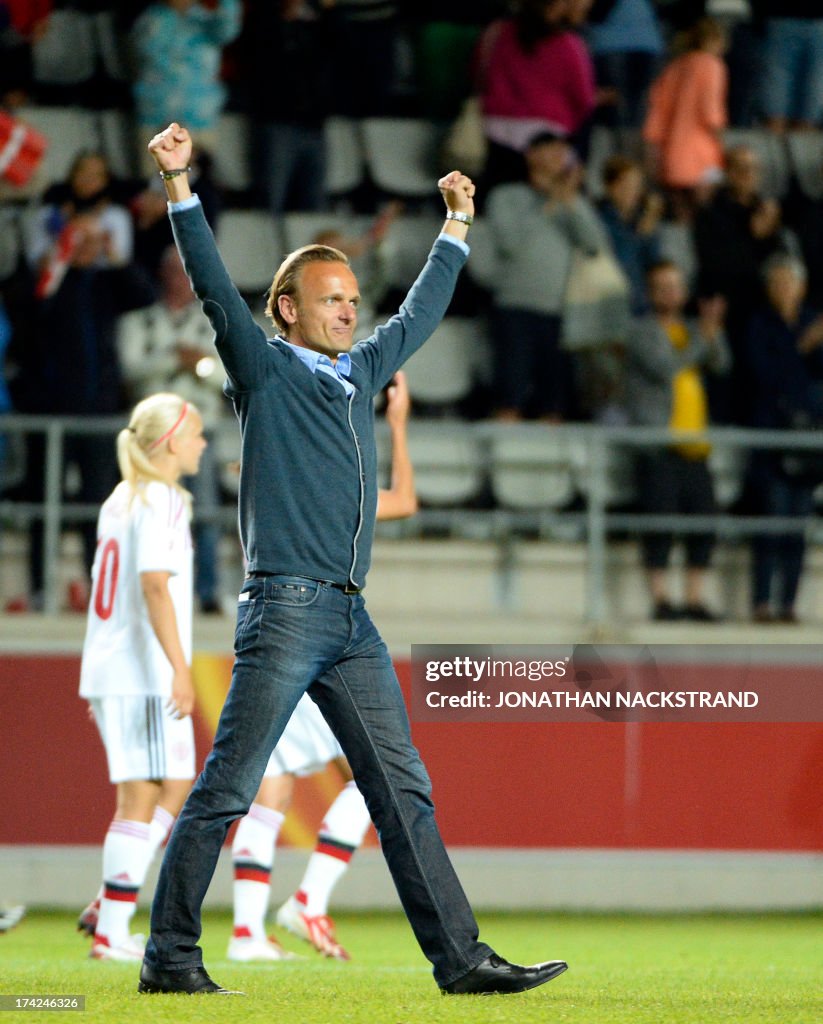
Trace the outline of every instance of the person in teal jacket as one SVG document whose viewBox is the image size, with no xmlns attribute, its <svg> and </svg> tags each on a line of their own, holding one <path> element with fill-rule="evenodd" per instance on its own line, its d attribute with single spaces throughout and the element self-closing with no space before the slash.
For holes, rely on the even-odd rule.
<svg viewBox="0 0 823 1024">
<path fill-rule="evenodd" d="M 160 0 L 148 6 L 132 27 L 131 40 L 136 62 L 134 93 L 139 137 L 142 141 L 177 117 L 188 125 L 198 146 L 210 151 L 215 148 L 217 123 L 225 102 L 226 90 L 219 78 L 222 48 L 238 36 L 241 26 L 242 5 L 239 0 L 219 0 L 210 6 L 191 0 Z M 146 170 L 152 169 L 151 160 L 146 160 Z"/>
</svg>

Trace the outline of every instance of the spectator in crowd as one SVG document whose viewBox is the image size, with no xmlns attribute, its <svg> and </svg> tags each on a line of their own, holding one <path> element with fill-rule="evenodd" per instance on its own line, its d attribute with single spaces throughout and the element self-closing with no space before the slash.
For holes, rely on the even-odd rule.
<svg viewBox="0 0 823 1024">
<path fill-rule="evenodd" d="M 790 128 L 808 130 L 819 124 L 823 110 L 823 17 L 819 5 L 808 3 L 803 0 L 752 0 L 752 5 L 759 17 L 765 19 L 765 79 L 763 85 L 763 102 L 768 128 L 780 134 Z"/>
<path fill-rule="evenodd" d="M 93 233 L 100 242 L 92 263 L 99 268 L 121 266 L 129 262 L 133 254 L 133 229 L 128 211 L 115 200 L 112 175 L 106 157 L 100 152 L 84 151 L 75 158 L 66 180 L 52 185 L 45 193 L 41 204 L 29 226 L 27 242 L 27 257 L 31 266 L 39 272 L 38 289 L 41 298 L 50 295 L 58 288 L 73 247 L 73 236 L 78 232 L 88 237 Z"/>
<path fill-rule="evenodd" d="M 613 251 L 631 286 L 631 310 L 633 315 L 640 316 L 648 311 L 647 272 L 661 258 L 659 233 L 658 229 L 663 210 L 663 201 L 659 193 L 647 191 L 644 172 L 639 163 L 623 156 L 614 156 L 606 162 L 603 172 L 605 196 L 598 205 L 598 210 L 609 237 Z"/>
<path fill-rule="evenodd" d="M 220 501 L 218 462 L 213 440 L 229 407 L 221 391 L 226 374 L 214 349 L 214 333 L 196 298 L 175 247 L 171 245 L 165 252 L 159 268 L 160 292 L 157 303 L 128 313 L 120 319 L 117 331 L 117 345 L 124 379 L 132 404 L 156 392 L 171 391 L 197 406 L 203 418 L 209 443 L 201 458 L 199 474 L 183 482 L 193 496 L 198 510 L 194 525 L 195 551 L 195 590 L 202 613 L 219 613 L 219 526 L 213 519 Z"/>
<path fill-rule="evenodd" d="M 514 17 L 492 24 L 478 43 L 479 65 L 477 71 L 489 152 L 486 172 L 488 188 L 500 183 L 523 180 L 525 176 L 524 154 L 530 140 L 539 132 L 551 132 L 561 137 L 572 138 L 586 126 L 595 108 L 596 98 L 594 71 L 590 55 L 582 38 L 567 27 L 569 0 L 524 0 Z"/>
<path fill-rule="evenodd" d="M 663 260 L 650 269 L 648 282 L 651 312 L 629 333 L 626 376 L 627 411 L 630 422 L 641 426 L 667 427 L 673 432 L 701 433 L 708 425 L 708 410 L 702 372 L 727 373 L 731 363 L 723 329 L 724 302 L 718 297 L 702 300 L 697 323 L 683 317 L 688 296 L 683 274 L 676 264 Z M 639 506 L 644 513 L 711 515 L 715 510 L 713 487 L 707 463 L 710 447 L 706 442 L 693 439 L 672 442 L 668 447 L 640 449 L 637 459 Z M 686 558 L 685 607 L 677 607 L 670 595 L 667 569 L 673 542 L 672 533 L 645 533 L 642 544 L 644 565 L 647 571 L 655 621 L 668 621 L 681 618 L 708 623 L 716 619 L 704 602 L 704 583 L 714 541 L 710 532 L 685 535 Z"/>
<path fill-rule="evenodd" d="M 417 0 L 408 14 L 414 17 L 416 24 L 416 72 L 418 80 L 423 115 L 441 123 L 456 117 L 463 102 L 472 91 L 472 56 L 481 34 L 492 21 L 505 16 L 508 9 L 507 0 L 455 0 L 446 6 L 439 0 Z"/>
<path fill-rule="evenodd" d="M 763 296 L 761 269 L 766 259 L 793 242 L 783 231 L 781 207 L 777 200 L 764 198 L 761 192 L 762 167 L 759 158 L 749 146 L 735 146 L 726 153 L 726 183 L 697 214 L 694 223 L 694 237 L 698 263 L 698 295 L 721 294 L 727 301 L 727 331 L 736 369 L 734 390 L 728 385 L 715 390 L 713 397 L 715 416 L 721 420 L 745 423 L 750 421 L 749 399 L 751 390 L 744 378 L 748 364 L 744 351 L 749 318 Z"/>
<path fill-rule="evenodd" d="M 252 6 L 244 28 L 242 43 L 251 115 L 255 125 L 255 187 L 274 218 L 289 210 L 307 211 L 326 208 L 326 160 L 324 122 L 331 110 L 331 98 L 337 85 L 332 76 L 331 60 L 339 41 L 334 39 L 331 28 L 331 6 L 327 3 L 308 3 L 303 0 L 278 0 Z M 271 89 L 272 68 L 278 68 L 278 89 Z M 313 72 L 306 76 L 305 69 L 310 66 Z"/>
<path fill-rule="evenodd" d="M 789 255 L 775 254 L 764 266 L 767 306 L 753 316 L 749 330 L 746 355 L 753 392 L 752 426 L 765 429 L 812 429 L 823 423 L 823 317 L 805 303 L 806 275 L 804 264 Z M 823 463 L 818 452 L 754 450 L 750 468 L 751 487 L 757 514 L 806 518 L 813 513 L 813 489 L 823 481 Z M 805 540 L 802 531 L 782 535 L 766 534 L 753 538 L 753 618 L 759 622 L 797 622 L 795 604 L 804 560 Z"/>
<path fill-rule="evenodd" d="M 130 262 L 132 246 L 131 222 L 127 210 L 110 201 L 106 163 L 98 154 L 83 154 L 76 160 L 67 181 L 53 187 L 45 196 L 49 201 L 33 216 L 27 243 L 27 258 L 37 280 L 31 344 L 21 354 L 17 387 L 20 412 L 84 417 L 116 414 L 124 408 L 120 367 L 115 348 L 115 326 L 119 314 L 154 300 L 151 282 Z M 77 468 L 81 480 L 77 499 L 84 503 L 100 504 L 116 483 L 117 471 L 110 437 L 98 434 L 67 435 L 63 459 Z M 43 577 L 42 548 L 43 522 L 35 518 L 30 524 L 30 596 L 14 602 L 15 611 L 41 605 Z M 41 502 L 44 497 L 44 438 L 33 434 L 28 443 L 25 494 L 28 501 Z M 84 563 L 90 574 L 97 540 L 93 521 L 82 525 Z M 85 611 L 87 582 L 76 581 L 69 590 L 72 608 Z"/>
<path fill-rule="evenodd" d="M 176 116 L 183 118 L 190 127 L 197 147 L 209 151 L 213 150 L 218 119 L 225 101 L 225 90 L 218 78 L 222 48 L 239 34 L 241 23 L 241 0 L 217 0 L 213 6 L 208 7 L 193 0 L 159 0 L 149 5 L 134 24 L 131 35 L 136 62 L 134 90 L 140 153 L 145 154 L 144 138 L 159 130 Z M 152 166 L 146 156 L 144 166 L 148 174 Z"/>
<path fill-rule="evenodd" d="M 674 192 L 680 210 L 685 215 L 694 203 L 705 202 L 722 177 L 723 155 L 720 133 L 727 123 L 727 72 L 722 56 L 727 44 L 725 32 L 719 23 L 709 18 L 702 18 L 687 35 L 687 52 L 673 59 L 652 86 L 648 111 L 643 128 L 643 138 L 650 144 L 658 182 Z"/>
<path fill-rule="evenodd" d="M 9 0 L 0 0 L 0 106 L 16 107 L 25 101 L 31 86 L 32 72 L 31 45 L 45 30 L 48 16 L 52 8 L 52 0 L 33 0 L 27 3 L 14 3 Z"/>
<path fill-rule="evenodd" d="M 398 58 L 400 12 L 402 4 L 393 0 L 320 0 L 320 5 L 331 8 L 335 44 L 332 51 L 333 98 L 335 113 L 353 117 L 383 116 L 393 112 L 401 75 Z"/>
<path fill-rule="evenodd" d="M 808 276 L 807 283 L 807 300 L 816 309 L 823 310 L 823 164 L 820 165 L 817 183 L 809 182 L 807 192 L 795 179 L 789 194 L 784 203 L 784 218 L 787 225 L 797 237 Z"/>
<path fill-rule="evenodd" d="M 494 389 L 499 420 L 516 420 L 529 415 L 560 422 L 574 410 L 568 360 L 560 345 L 564 296 L 574 247 L 592 256 L 604 245 L 604 234 L 593 206 L 580 194 L 582 171 L 571 146 L 563 137 L 543 132 L 533 139 L 526 150 L 528 182 L 499 185 L 488 199 L 486 220 L 494 253 L 476 263 L 475 276 L 493 292 L 493 335 L 495 351 Z"/>
<path fill-rule="evenodd" d="M 614 90 L 614 101 L 611 108 L 604 106 L 602 120 L 618 128 L 639 128 L 642 123 L 647 93 L 659 61 L 664 51 L 664 42 L 652 0 L 596 0 L 590 12 L 586 39 L 592 54 L 599 88 Z"/>
</svg>

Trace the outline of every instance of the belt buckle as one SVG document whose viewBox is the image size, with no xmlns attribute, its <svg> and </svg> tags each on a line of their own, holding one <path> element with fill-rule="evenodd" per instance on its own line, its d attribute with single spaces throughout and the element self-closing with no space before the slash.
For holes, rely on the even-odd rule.
<svg viewBox="0 0 823 1024">
<path fill-rule="evenodd" d="M 347 582 L 343 588 L 344 594 L 348 595 L 352 595 L 359 594 L 363 588 L 352 586 L 350 582 Z"/>
</svg>

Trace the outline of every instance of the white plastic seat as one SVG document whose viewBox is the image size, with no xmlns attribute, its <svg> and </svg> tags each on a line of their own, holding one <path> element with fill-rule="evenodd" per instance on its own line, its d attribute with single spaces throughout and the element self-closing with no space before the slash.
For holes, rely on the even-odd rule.
<svg viewBox="0 0 823 1024">
<path fill-rule="evenodd" d="M 357 238 L 365 232 L 373 221 L 372 217 L 361 215 L 352 215 L 329 212 L 289 212 L 282 217 L 283 236 L 285 247 L 289 251 L 314 242 L 320 233 L 329 230 L 339 231 L 346 237 Z"/>
<path fill-rule="evenodd" d="M 138 164 L 135 143 L 136 134 L 130 114 L 116 109 L 109 109 L 98 112 L 98 128 L 102 151 L 114 175 L 123 178 L 131 178 L 136 175 Z"/>
<path fill-rule="evenodd" d="M 18 111 L 20 118 L 42 133 L 48 139 L 48 146 L 38 173 L 38 179 L 44 188 L 53 183 L 64 181 L 75 158 L 80 152 L 100 148 L 101 142 L 94 116 L 91 111 L 76 107 L 60 107 L 28 106 Z"/>
<path fill-rule="evenodd" d="M 496 283 L 499 263 L 495 239 L 491 229 L 487 221 L 480 217 L 471 228 L 468 240 L 471 248 L 471 255 L 463 272 L 469 275 L 474 282 L 486 289 L 492 289 Z"/>
<path fill-rule="evenodd" d="M 280 235 L 270 215 L 260 211 L 227 210 L 219 218 L 217 237 L 219 247 L 233 281 L 241 292 L 264 292 L 271 284 L 275 271 L 282 261 L 284 252 Z"/>
<path fill-rule="evenodd" d="M 413 284 L 423 267 L 443 223 L 443 218 L 439 216 L 417 215 L 407 215 L 397 219 L 391 226 L 382 244 L 381 250 L 384 269 L 388 284 L 405 292 Z"/>
<path fill-rule="evenodd" d="M 362 123 L 365 152 L 372 178 L 379 188 L 392 195 L 419 198 L 436 196 L 436 182 L 438 178 L 437 149 L 439 138 L 438 129 L 430 121 L 419 119 L 367 118 Z"/>
<path fill-rule="evenodd" d="M 567 437 L 547 427 L 539 432 L 532 430 L 524 431 L 515 426 L 501 425 L 493 438 L 491 452 L 491 486 L 496 501 L 504 508 L 521 511 L 530 511 L 563 508 L 571 502 L 576 492 L 573 470 L 573 451 Z"/>
<path fill-rule="evenodd" d="M 692 285 L 696 279 L 698 268 L 697 254 L 690 225 L 666 221 L 660 224 L 658 230 L 661 258 L 669 260 L 676 264 L 684 275 L 687 282 Z"/>
<path fill-rule="evenodd" d="M 465 504 L 478 496 L 482 489 L 484 476 L 482 463 L 476 439 L 468 427 L 454 423 L 412 421 L 409 428 L 409 454 L 414 467 L 416 492 L 421 502 L 428 505 L 441 507 Z"/>
<path fill-rule="evenodd" d="M 823 196 L 823 132 L 794 132 L 787 135 L 788 152 L 791 166 L 803 192 L 810 198 L 817 199 Z"/>
<path fill-rule="evenodd" d="M 604 494 L 605 502 L 608 507 L 618 507 L 630 505 L 636 498 L 636 482 L 634 457 L 631 449 L 608 446 L 605 450 L 604 485 Z M 582 495 L 587 496 L 589 492 L 589 454 L 586 446 L 582 441 L 574 446 L 573 460 L 576 485 Z"/>
<path fill-rule="evenodd" d="M 96 62 L 96 48 L 93 18 L 89 14 L 69 9 L 60 9 L 52 12 L 46 20 L 44 33 L 32 43 L 32 71 L 35 81 L 49 85 L 74 85 L 88 81 L 94 73 Z"/>
<path fill-rule="evenodd" d="M 219 119 L 217 133 L 218 143 L 213 154 L 215 177 L 218 184 L 231 191 L 242 192 L 250 188 L 252 183 L 251 164 L 251 135 L 248 119 L 245 115 L 237 113 L 222 113 Z"/>
<path fill-rule="evenodd" d="M 324 124 L 324 131 L 326 158 L 326 192 L 333 196 L 345 194 L 352 191 L 360 185 L 364 176 L 365 158 L 359 123 L 349 118 L 337 117 L 329 117 Z"/>
<path fill-rule="evenodd" d="M 445 404 L 458 402 L 469 394 L 478 375 L 475 371 L 475 363 L 481 362 L 486 341 L 484 327 L 481 321 L 473 318 L 447 317 L 439 325 L 432 336 L 404 365 L 411 399 L 431 404 Z"/>
</svg>

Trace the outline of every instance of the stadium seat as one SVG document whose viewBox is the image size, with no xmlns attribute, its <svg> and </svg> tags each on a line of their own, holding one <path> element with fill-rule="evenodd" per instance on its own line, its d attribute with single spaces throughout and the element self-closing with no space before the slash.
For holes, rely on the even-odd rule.
<svg viewBox="0 0 823 1024">
<path fill-rule="evenodd" d="M 126 179 L 134 177 L 138 166 L 135 144 L 136 135 L 133 122 L 129 114 L 116 109 L 101 110 L 97 116 L 98 131 L 102 150 L 114 175 Z"/>
<path fill-rule="evenodd" d="M 19 117 L 42 133 L 48 140 L 49 144 L 38 176 L 44 188 L 53 183 L 65 180 L 74 159 L 82 151 L 98 148 L 101 144 L 94 115 L 91 111 L 77 107 L 60 107 L 28 106 L 18 111 Z"/>
<path fill-rule="evenodd" d="M 352 191 L 360 185 L 364 176 L 365 159 L 359 123 L 349 118 L 331 117 L 325 121 L 324 130 L 327 166 L 326 171 L 326 191 L 332 196 L 344 195 Z"/>
<path fill-rule="evenodd" d="M 484 469 L 477 441 L 469 426 L 457 423 L 412 421 L 409 428 L 409 454 L 414 467 L 416 491 L 421 502 L 426 505 L 442 507 L 461 505 L 471 502 L 481 493 L 484 481 Z"/>
<path fill-rule="evenodd" d="M 471 255 L 466 265 L 465 273 L 471 277 L 473 281 L 484 288 L 491 288 L 495 283 L 498 265 L 498 259 L 495 242 L 488 222 L 481 218 L 477 220 L 471 228 L 468 240 L 471 248 Z"/>
<path fill-rule="evenodd" d="M 291 212 L 284 215 L 282 221 L 284 243 L 287 251 L 312 243 L 322 231 L 337 230 L 347 237 L 357 238 L 367 230 L 373 220 L 371 216 L 352 215 L 328 212 Z"/>
<path fill-rule="evenodd" d="M 698 262 L 692 232 L 688 224 L 664 221 L 660 224 L 658 230 L 661 258 L 669 260 L 676 264 L 684 275 L 687 282 L 690 286 L 694 284 L 698 270 Z"/>
<path fill-rule="evenodd" d="M 281 238 L 270 215 L 260 211 L 227 210 L 220 217 L 217 236 L 218 244 L 232 279 L 241 292 L 262 293 L 270 286 L 275 271 L 282 260 L 284 251 Z"/>
<path fill-rule="evenodd" d="M 483 348 L 486 343 L 483 323 L 475 318 L 446 317 L 437 328 L 427 343 L 412 356 L 404 366 L 411 399 L 431 405 L 459 402 L 469 394 L 477 378 L 475 371 L 476 351 Z"/>
<path fill-rule="evenodd" d="M 381 248 L 385 274 L 389 285 L 404 292 L 414 283 L 424 264 L 443 223 L 443 216 L 415 215 L 407 215 L 398 219 L 391 225 Z"/>
<path fill-rule="evenodd" d="M 214 152 L 214 161 L 215 177 L 218 184 L 229 191 L 243 192 L 249 189 L 252 183 L 251 164 L 251 134 L 248 120 L 245 115 L 237 113 L 223 113 L 219 120 L 217 132 L 218 142 Z"/>
<path fill-rule="evenodd" d="M 813 199 L 819 199 L 823 194 L 823 132 L 794 132 L 787 135 L 788 153 L 792 171 L 805 195 Z"/>
<path fill-rule="evenodd" d="M 553 430 L 549 426 L 539 432 L 531 429 L 524 431 L 513 425 L 501 425 L 494 435 L 491 448 L 491 488 L 496 501 L 504 508 L 520 511 L 533 511 L 564 508 L 570 504 L 576 493 L 573 469 L 573 451 L 568 436 Z"/>
<path fill-rule="evenodd" d="M 35 81 L 47 85 L 69 86 L 87 82 L 94 74 L 97 59 L 93 18 L 89 14 L 69 9 L 62 9 L 51 12 L 45 22 L 44 32 L 32 42 L 32 73 Z"/>
<path fill-rule="evenodd" d="M 762 166 L 762 193 L 768 197 L 781 199 L 788 190 L 790 173 L 786 150 L 781 139 L 775 134 L 764 129 L 753 129 L 733 128 L 726 131 L 723 136 L 723 145 L 725 150 L 741 145 L 749 147 L 760 159 Z"/>
<path fill-rule="evenodd" d="M 619 508 L 631 505 L 636 498 L 635 468 L 632 449 L 620 448 L 610 445 L 605 448 L 604 498 L 606 506 Z M 589 448 L 583 443 L 573 446 L 573 461 L 575 482 L 581 494 L 588 497 L 590 487 L 589 472 Z"/>
<path fill-rule="evenodd" d="M 428 198 L 433 196 L 438 175 L 437 148 L 439 141 L 439 131 L 433 123 L 419 119 L 368 118 L 363 120 L 362 127 L 366 157 L 373 181 L 382 191 L 395 196 L 413 198 Z"/>
</svg>

